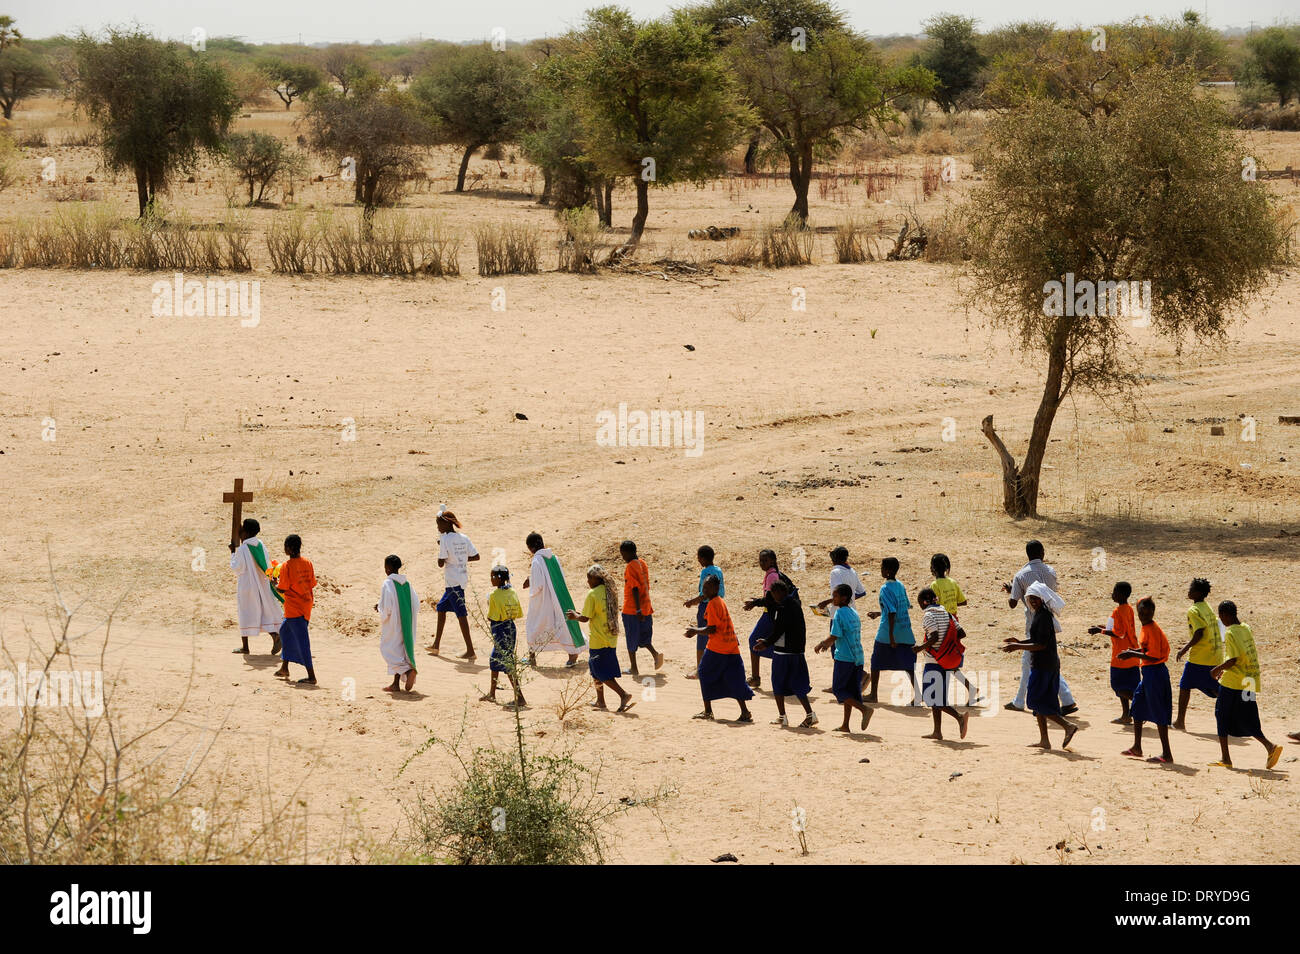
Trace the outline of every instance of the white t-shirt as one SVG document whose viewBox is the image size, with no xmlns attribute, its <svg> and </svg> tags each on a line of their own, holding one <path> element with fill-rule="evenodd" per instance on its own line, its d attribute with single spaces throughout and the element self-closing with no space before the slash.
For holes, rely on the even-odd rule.
<svg viewBox="0 0 1300 954">
<path fill-rule="evenodd" d="M 834 565 L 830 572 L 830 588 L 832 595 L 839 584 L 846 584 L 850 586 L 853 594 L 851 604 L 861 597 L 866 595 L 866 591 L 857 573 L 852 567 L 841 565 Z"/>
<path fill-rule="evenodd" d="M 468 537 L 456 530 L 440 535 L 439 559 L 445 560 L 445 585 L 449 588 L 468 585 L 469 580 L 468 559 L 473 556 L 477 556 L 478 552 Z"/>
</svg>

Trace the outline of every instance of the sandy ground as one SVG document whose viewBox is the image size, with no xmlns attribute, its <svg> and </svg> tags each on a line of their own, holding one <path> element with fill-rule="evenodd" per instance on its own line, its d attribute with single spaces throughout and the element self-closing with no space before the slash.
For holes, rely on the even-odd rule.
<svg viewBox="0 0 1300 954">
<path fill-rule="evenodd" d="M 1300 645 L 1290 591 L 1300 550 L 1300 428 L 1277 423 L 1298 407 L 1300 278 L 1291 273 L 1234 328 L 1227 348 L 1183 352 L 1136 329 L 1131 354 L 1150 381 L 1132 415 L 1083 398 L 1062 411 L 1048 457 L 1040 521 L 1014 523 L 1001 514 L 996 459 L 978 429 L 987 413 L 1018 452 L 1037 404 L 1041 376 L 960 303 L 949 267 L 916 263 L 722 271 L 689 283 L 652 277 L 543 275 L 480 280 L 467 256 L 462 277 L 448 280 L 291 278 L 258 271 L 261 323 L 246 329 L 235 318 L 153 318 L 152 274 L 0 271 L 0 469 L 6 545 L 0 553 L 0 603 L 5 644 L 21 652 L 26 626 L 42 634 L 51 600 L 45 546 L 65 594 L 85 599 L 87 621 L 124 597 L 108 654 L 124 719 L 145 725 L 183 698 L 187 729 L 226 723 L 213 755 L 246 783 L 300 789 L 325 829 L 352 807 L 377 839 L 396 830 L 417 788 L 450 784 L 455 762 L 436 748 L 397 771 L 424 739 L 453 734 L 466 714 L 469 741 L 507 743 L 513 716 L 476 699 L 487 686 L 487 634 L 474 627 L 478 664 L 426 656 L 414 699 L 389 697 L 374 613 L 385 553 L 398 552 L 423 596 L 441 593 L 434 513 L 450 504 L 483 555 L 471 585 L 485 606 L 489 557 L 503 558 L 522 579 L 527 532 L 542 531 L 580 594 L 585 564 L 617 561 L 617 541 L 632 536 L 650 565 L 658 644 L 669 657 L 628 716 L 556 709 L 587 677 L 549 657 L 527 683 L 529 743 L 600 767 L 599 790 L 612 800 L 670 792 L 655 811 L 633 808 L 611 827 L 615 861 L 701 862 L 731 851 L 743 862 L 1284 863 L 1298 848 L 1295 745 L 1271 773 L 1256 742 L 1234 745 L 1238 771 L 1217 770 L 1212 703 L 1199 695 L 1173 745 L 1178 767 L 1163 768 L 1123 759 L 1132 732 L 1110 724 L 1119 707 L 1107 685 L 1108 648 L 1085 628 L 1106 618 L 1116 578 L 1157 599 L 1157 619 L 1180 646 L 1187 580 L 1206 575 L 1255 628 L 1263 669 L 1263 727 L 1276 742 L 1300 728 Z M 963 742 L 926 742 L 927 711 L 885 706 L 865 735 L 837 736 L 834 699 L 817 692 L 818 730 L 778 730 L 766 691 L 753 702 L 757 724 L 701 723 L 683 600 L 695 593 L 695 548 L 715 546 L 739 632 L 754 623 L 739 605 L 760 586 L 756 551 L 772 546 L 808 599 L 824 595 L 831 546 L 844 543 L 873 591 L 880 557 L 898 555 L 911 594 L 928 581 L 929 554 L 946 551 L 969 598 L 967 672 L 997 683 L 998 697 Z M 311 630 L 320 686 L 281 685 L 262 637 L 249 657 L 235 656 L 233 577 L 225 567 L 229 512 L 220 495 L 242 475 L 271 545 L 297 531 L 321 581 Z M 1000 709 L 1015 691 L 1019 664 L 995 649 L 1024 625 L 998 587 L 1020 566 L 1026 538 L 1043 538 L 1066 600 L 1063 663 L 1086 726 L 1069 753 L 1032 751 L 1033 719 Z M 620 406 L 704 413 L 703 451 L 599 446 L 597 415 Z M 685 227 L 732 223 L 746 203 L 721 190 L 676 189 L 651 207 L 663 244 L 684 240 Z M 427 204 L 474 215 L 550 215 L 523 198 L 437 194 Z M 815 689 L 829 685 L 830 660 L 810 659 Z M 807 858 L 790 823 L 796 807 L 806 815 Z M 776 187 L 760 192 L 773 213 L 789 199 Z M 792 311 L 792 286 L 806 290 L 807 311 Z M 11 208 L 49 214 L 34 195 Z M 1243 414 L 1256 420 L 1255 441 L 1243 440 Z M 506 289 L 506 311 L 490 307 L 495 287 Z M 426 611 L 419 636 L 428 643 L 435 617 Z M 77 651 L 88 666 L 98 634 Z"/>
</svg>

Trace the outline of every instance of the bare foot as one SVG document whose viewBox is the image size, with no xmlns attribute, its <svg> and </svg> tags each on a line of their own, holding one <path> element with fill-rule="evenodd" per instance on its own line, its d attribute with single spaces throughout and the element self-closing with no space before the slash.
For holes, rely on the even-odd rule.
<svg viewBox="0 0 1300 954">
<path fill-rule="evenodd" d="M 842 732 L 848 734 L 851 732 L 850 727 L 846 724 L 836 727 L 833 731 L 838 732 Z"/>
<path fill-rule="evenodd" d="M 656 670 L 662 668 L 664 661 L 664 655 L 659 652 L 654 652 L 653 655 Z"/>
<path fill-rule="evenodd" d="M 960 732 L 960 738 L 963 739 L 966 737 L 970 720 L 970 716 L 968 713 L 962 715 L 959 720 Z"/>
<path fill-rule="evenodd" d="M 922 736 L 923 739 L 936 740 L 942 740 L 942 735 L 938 732 L 933 732 Z"/>
<path fill-rule="evenodd" d="M 495 696 L 490 693 L 485 693 L 479 697 L 478 701 L 485 702 L 495 702 Z"/>
<path fill-rule="evenodd" d="M 472 652 L 466 652 L 457 657 L 458 658 L 464 660 L 472 660 L 476 659 L 476 654 Z"/>
<path fill-rule="evenodd" d="M 281 669 L 274 672 L 274 677 L 286 679 L 289 678 L 290 674 L 287 669 Z"/>
<path fill-rule="evenodd" d="M 599 710 L 605 710 L 608 708 L 604 702 L 591 702 L 588 707 Z"/>
<path fill-rule="evenodd" d="M 1171 728 L 1180 731 L 1186 731 L 1185 724 L 1186 723 L 1179 721 L 1172 723 Z"/>
<path fill-rule="evenodd" d="M 1038 748 L 1047 750 L 1051 749 L 1050 741 L 1043 740 L 1037 743 L 1030 744 L 1026 747 Z"/>
<path fill-rule="evenodd" d="M 414 669 L 407 672 L 403 688 L 407 692 L 411 691 L 415 683 L 417 673 Z"/>
<path fill-rule="evenodd" d="M 242 647 L 232 650 L 232 654 L 250 654 L 250 650 L 247 648 Z"/>
<path fill-rule="evenodd" d="M 747 684 L 751 687 L 756 688 L 761 687 L 761 679 L 757 676 L 752 676 L 747 680 Z"/>
<path fill-rule="evenodd" d="M 874 709 L 866 708 L 863 712 L 860 728 L 863 732 L 866 730 L 874 712 Z"/>
<path fill-rule="evenodd" d="M 689 680 L 698 680 L 698 673 L 693 672 L 688 674 L 685 678 Z"/>
<path fill-rule="evenodd" d="M 383 691 L 392 693 L 399 691 L 399 687 L 391 684 L 390 684 L 383 687 Z"/>
<path fill-rule="evenodd" d="M 297 680 L 297 683 L 300 684 L 317 685 L 317 680 L 313 677 L 304 677 Z"/>
<path fill-rule="evenodd" d="M 435 644 L 434 646 L 430 647 L 428 651 L 430 655 L 436 656 L 440 655 L 440 651 L 439 647 Z"/>
</svg>

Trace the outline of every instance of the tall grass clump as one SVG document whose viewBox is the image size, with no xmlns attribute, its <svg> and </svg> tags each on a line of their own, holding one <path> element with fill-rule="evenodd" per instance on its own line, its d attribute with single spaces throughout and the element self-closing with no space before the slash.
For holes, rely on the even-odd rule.
<svg viewBox="0 0 1300 954">
<path fill-rule="evenodd" d="M 540 242 L 540 232 L 535 226 L 524 223 L 488 223 L 477 228 L 475 232 L 479 275 L 492 276 L 507 274 L 537 274 Z"/>
<path fill-rule="evenodd" d="M 777 268 L 806 265 L 811 264 L 814 244 L 814 236 L 811 230 L 802 227 L 797 218 L 792 215 L 779 224 L 769 224 L 763 231 L 760 259 L 764 267 Z"/>
<path fill-rule="evenodd" d="M 596 254 L 599 247 L 600 225 L 595 211 L 588 206 L 562 210 L 557 216 L 566 234 L 559 244 L 558 270 L 562 272 L 579 273 L 593 273 L 597 271 Z"/>
<path fill-rule="evenodd" d="M 316 271 L 317 257 L 317 230 L 310 227 L 305 212 L 300 209 L 275 215 L 267 232 L 266 241 L 273 271 L 278 273 L 302 274 Z"/>
<path fill-rule="evenodd" d="M 854 218 L 848 217 L 838 224 L 833 235 L 833 242 L 837 262 L 844 264 L 860 263 L 871 259 L 871 255 L 864 242 L 862 228 Z"/>
</svg>

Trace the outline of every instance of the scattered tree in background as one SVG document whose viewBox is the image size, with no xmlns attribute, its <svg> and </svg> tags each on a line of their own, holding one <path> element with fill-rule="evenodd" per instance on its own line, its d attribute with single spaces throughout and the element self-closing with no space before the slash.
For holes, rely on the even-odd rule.
<svg viewBox="0 0 1300 954">
<path fill-rule="evenodd" d="M 946 113 L 968 105 L 977 89 L 986 61 L 978 46 L 978 37 L 975 30 L 975 19 L 954 14 L 942 14 L 924 21 L 923 28 L 930 41 L 918 59 L 919 64 L 935 75 L 936 81 L 932 97 L 937 105 Z"/>
<path fill-rule="evenodd" d="M 279 58 L 269 58 L 259 64 L 262 73 L 270 83 L 270 89 L 276 94 L 287 110 L 291 108 L 292 102 L 312 92 L 324 83 L 326 77 L 319 68 L 309 63 L 295 62 Z"/>
<path fill-rule="evenodd" d="M 1300 41 L 1293 32 L 1279 27 L 1272 27 L 1253 34 L 1246 39 L 1246 47 L 1250 57 L 1247 64 L 1250 75 L 1257 78 L 1270 89 L 1277 100 L 1279 106 L 1285 106 L 1293 97 L 1300 96 Z"/>
<path fill-rule="evenodd" d="M 293 150 L 279 137 L 271 134 L 254 131 L 232 134 L 226 141 L 226 158 L 239 180 L 247 186 L 249 207 L 262 201 L 267 188 L 274 183 L 301 177 L 305 174 L 306 165 L 302 156 Z"/>
</svg>

